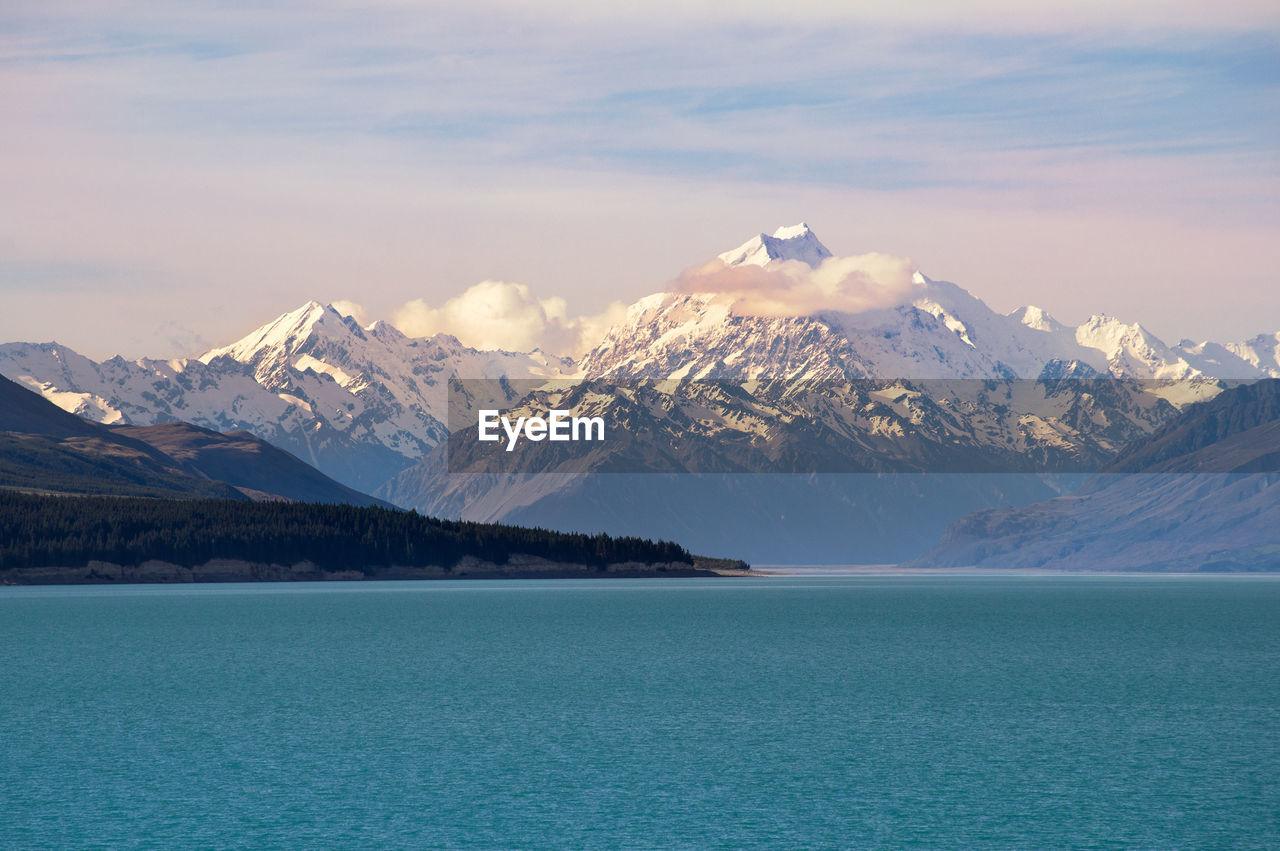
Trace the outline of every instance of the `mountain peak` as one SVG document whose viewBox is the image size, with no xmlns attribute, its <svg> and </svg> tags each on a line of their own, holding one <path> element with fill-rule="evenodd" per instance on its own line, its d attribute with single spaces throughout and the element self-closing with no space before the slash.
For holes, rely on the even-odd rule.
<svg viewBox="0 0 1280 851">
<path fill-rule="evenodd" d="M 791 226 L 782 226 L 775 230 L 772 236 L 776 239 L 785 240 L 813 235 L 812 231 L 807 223 L 802 221 L 799 224 Z"/>
<path fill-rule="evenodd" d="M 830 251 L 824 246 L 806 223 L 802 222 L 796 225 L 779 227 L 772 236 L 761 233 L 734 249 L 717 256 L 729 267 L 746 265 L 765 266 L 773 261 L 796 260 L 816 268 L 825 259 L 832 256 Z"/>
<path fill-rule="evenodd" d="M 1051 332 L 1063 330 L 1067 327 L 1063 325 L 1041 308 L 1033 305 L 1027 305 L 1010 312 L 1007 316 L 1019 322 L 1028 328 L 1039 331 Z"/>
<path fill-rule="evenodd" d="M 230 356 L 235 360 L 245 363 L 254 361 L 266 351 L 292 352 L 311 335 L 314 329 L 330 316 L 341 325 L 345 325 L 344 317 L 333 307 L 311 300 L 301 306 L 256 329 L 231 345 L 211 350 L 200 357 L 201 361 L 207 363 L 220 356 Z"/>
</svg>

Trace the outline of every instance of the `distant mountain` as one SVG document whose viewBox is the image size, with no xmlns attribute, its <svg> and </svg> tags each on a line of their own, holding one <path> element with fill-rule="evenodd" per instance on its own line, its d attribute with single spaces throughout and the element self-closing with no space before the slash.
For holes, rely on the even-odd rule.
<svg viewBox="0 0 1280 851">
<path fill-rule="evenodd" d="M 0 377 L 0 432 L 16 433 L 54 439 L 87 438 L 109 439 L 110 435 L 103 427 L 66 411 L 39 395 L 10 380 Z"/>
<path fill-rule="evenodd" d="M 765 266 L 774 261 L 793 260 L 815 267 L 833 255 L 819 240 L 805 222 L 798 225 L 778 228 L 772 236 L 761 233 L 737 248 L 719 255 L 719 259 L 727 266 L 750 265 Z"/>
<path fill-rule="evenodd" d="M 103 426 L 64 411 L 42 397 L 6 379 L 0 377 L 0 487 L 55 493 L 272 499 L 357 505 L 387 505 L 335 482 L 293 456 L 245 432 L 221 434 L 184 423 L 168 423 L 149 427 Z"/>
<path fill-rule="evenodd" d="M 466 347 L 449 335 L 411 340 L 383 321 L 364 327 L 330 307 L 311 302 L 254 331 L 229 346 L 213 350 L 198 359 L 127 361 L 119 356 L 98 364 L 57 343 L 13 343 L 0 345 L 0 372 L 45 396 L 60 407 L 105 424 L 144 425 L 183 420 L 219 432 L 245 430 L 289 452 L 347 486 L 370 491 L 438 443 L 444 437 L 446 395 L 443 382 L 449 375 L 534 377 L 558 375 L 572 363 L 540 353 L 483 352 Z"/>
<path fill-rule="evenodd" d="M 532 392 L 504 413 L 513 419 L 555 409 L 602 418 L 613 432 L 603 443 L 532 443 L 513 452 L 475 441 L 473 429 L 463 431 L 379 491 L 378 496 L 437 516 L 677 538 L 701 549 L 723 550 L 727 543 L 754 562 L 897 561 L 918 555 L 952 522 L 971 510 L 1048 498 L 1061 492 L 1064 478 L 1040 475 L 1088 473 L 1108 462 L 1128 442 L 1178 415 L 1176 408 L 1160 395 L 1169 388 L 1163 383 L 1096 378 L 1091 380 L 808 381 L 594 381 Z"/>
<path fill-rule="evenodd" d="M 1218 397 L 1189 407 L 1180 417 L 1124 450 L 1110 467 L 1073 494 L 1036 504 L 983 511 L 964 518 L 945 531 L 940 544 L 910 565 L 924 567 L 1046 568 L 1076 570 L 1280 570 L 1280 381 L 1268 380 L 1223 391 Z"/>
<path fill-rule="evenodd" d="M 1166 398 L 1188 391 L 1189 384 L 1094 377 L 1089 379 L 812 380 L 592 380 L 556 383 L 524 392 L 520 401 L 502 410 L 507 419 L 533 419 L 552 409 L 608 423 L 609 437 L 599 442 L 528 442 L 514 452 L 500 442 L 477 442 L 474 424 L 453 433 L 446 451 L 453 473 L 588 473 L 592 472 L 699 473 L 886 473 L 1091 472 L 1111 461 L 1123 446 L 1178 416 L 1177 407 Z"/>
<path fill-rule="evenodd" d="M 1255 378 L 1280 375 L 1280 340 L 1266 336 L 1227 345 L 1186 341 L 1169 347 L 1142 326 L 1097 313 L 1075 329 L 1057 321 L 1040 308 L 1029 305 L 1001 315 L 960 286 L 915 273 L 913 290 L 896 306 L 853 313 L 826 311 L 804 316 L 766 317 L 737 313 L 722 293 L 675 292 L 654 294 L 632 304 L 625 317 L 580 361 L 579 372 L 586 377 L 704 378 L 709 377 L 981 378 L 1000 377 L 1037 378 L 1054 363 L 1080 363 L 1101 374 L 1130 378 Z M 728 266 L 769 266 L 785 261 L 800 261 L 816 268 L 833 255 L 804 223 L 758 236 L 718 258 Z"/>
<path fill-rule="evenodd" d="M 475 446 L 451 447 L 448 475 L 439 449 L 377 490 L 383 498 L 444 516 L 537 523 L 596 523 L 614 533 L 677 534 L 705 549 L 750 538 L 756 545 L 741 551 L 756 561 L 902 560 L 920 554 L 944 527 L 970 511 L 1053 496 L 1063 480 L 1008 476 L 987 479 L 962 473 L 1096 470 L 1129 442 L 1160 427 L 1184 405 L 1219 393 L 1218 372 L 1258 377 L 1264 360 L 1253 363 L 1164 345 L 1143 328 L 1099 315 L 1075 329 L 1030 306 L 1001 316 L 962 288 L 916 274 L 911 296 L 896 306 L 850 314 L 827 311 L 805 316 L 757 316 L 738 313 L 723 293 L 671 292 L 641 298 L 577 365 L 583 380 L 633 387 L 654 379 L 678 380 L 667 392 L 600 395 L 574 411 L 599 416 L 645 438 L 594 450 L 589 463 L 562 464 L 549 446 L 521 466 L 468 463 Z M 818 267 L 832 255 L 805 224 L 755 238 L 718 258 L 729 267 L 796 262 Z M 790 480 L 785 476 L 717 482 L 714 476 L 627 476 L 627 483 L 576 473 L 637 470 L 730 473 L 875 473 L 880 478 Z M 697 382 L 708 378 L 752 383 L 750 391 L 709 395 Z M 513 416 L 548 409 L 557 394 L 534 392 L 509 412 Z M 791 532 L 811 521 L 816 527 L 792 541 Z M 912 480 L 888 476 L 902 472 L 926 477 Z"/>
<path fill-rule="evenodd" d="M 103 423 L 140 426 L 181 420 L 220 432 L 244 430 L 297 456 L 343 484 L 412 507 L 492 520 L 531 516 L 562 529 L 599 514 L 614 485 L 555 485 L 550 478 L 516 488 L 446 478 L 434 454 L 447 436 L 447 377 L 513 379 L 489 402 L 518 403 L 516 379 L 585 378 L 620 382 L 641 379 L 817 380 L 843 382 L 936 379 L 1045 380 L 1039 399 L 975 400 L 962 418 L 932 398 L 909 397 L 902 406 L 875 399 L 871 411 L 840 422 L 808 421 L 806 427 L 852 440 L 865 460 L 877 458 L 892 427 L 913 429 L 915 437 L 951 452 L 1058 454 L 1103 463 L 1125 443 L 1159 428 L 1177 409 L 1218 393 L 1218 380 L 1280 376 L 1280 333 L 1234 343 L 1164 343 L 1141 325 L 1098 314 L 1074 328 L 1031 305 L 1001 315 L 967 290 L 916 272 L 908 288 L 883 307 L 854 313 L 820 309 L 789 317 L 741 312 L 726 292 L 659 292 L 640 300 L 578 361 L 532 352 L 478 351 L 447 335 L 413 340 L 383 321 L 364 326 L 334 309 L 312 301 L 194 360 L 93 362 L 58 344 L 0 344 L 0 371 L 63 407 Z M 797 274 L 839 261 L 804 223 L 756 236 L 712 261 L 751 276 L 756 268 Z M 912 488 L 878 502 L 861 485 L 826 493 L 827 504 L 846 502 L 865 515 L 847 525 L 859 528 L 873 510 L 902 558 L 919 553 L 926 541 L 911 531 Z M 1115 419 L 1106 401 L 1052 384 L 1096 377 L 1183 381 L 1165 394 L 1147 393 L 1140 413 Z M 1056 484 L 1021 487 L 947 486 L 948 500 L 924 512 L 942 524 L 979 508 L 1048 497 Z M 731 400 L 706 410 L 707 438 L 741 436 L 743 423 L 787 412 L 785 400 L 763 398 L 750 413 Z M 612 518 L 611 532 L 647 527 L 679 500 L 650 481 L 647 498 Z M 773 529 L 783 526 L 781 497 L 746 490 L 736 517 L 775 518 Z M 789 433 L 770 436 L 779 452 L 801 446 L 799 424 Z M 889 505 L 901 507 L 896 520 L 881 512 Z M 673 403 L 691 417 L 690 398 Z M 724 536 L 736 533 L 718 519 Z M 469 408 L 487 400 L 462 400 Z"/>
</svg>

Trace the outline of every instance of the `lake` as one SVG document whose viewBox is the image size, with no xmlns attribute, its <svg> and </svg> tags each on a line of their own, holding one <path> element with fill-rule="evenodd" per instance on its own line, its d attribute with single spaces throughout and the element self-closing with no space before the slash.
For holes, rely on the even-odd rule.
<svg viewBox="0 0 1280 851">
<path fill-rule="evenodd" d="M 0 844 L 7 847 L 172 846 L 525 848 L 572 847 L 1129 846 L 1275 846 L 1280 843 L 1280 577 L 814 575 L 727 579 L 564 580 L 29 588 L 0 588 Z"/>
</svg>

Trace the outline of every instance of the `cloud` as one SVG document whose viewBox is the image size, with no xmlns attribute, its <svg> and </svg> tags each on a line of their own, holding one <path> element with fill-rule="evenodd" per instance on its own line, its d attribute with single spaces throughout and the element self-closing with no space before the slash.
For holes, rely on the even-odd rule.
<svg viewBox="0 0 1280 851">
<path fill-rule="evenodd" d="M 800 316 L 822 311 L 858 312 L 901 303 L 915 293 L 914 264 L 908 258 L 874 253 L 855 256 L 829 258 L 817 268 L 793 261 L 771 264 L 768 269 L 754 266 L 727 267 L 720 259 L 686 271 L 674 283 L 674 289 L 685 292 L 714 293 L 730 303 L 733 313 L 763 316 Z M 599 342 L 611 327 L 625 318 L 627 306 L 618 300 L 596 315 L 569 316 L 565 299 L 558 297 L 539 298 L 525 284 L 487 279 L 434 307 L 421 297 L 404 304 L 392 313 L 391 322 L 407 335 L 423 337 L 447 332 L 472 348 L 526 351 L 538 348 L 550 353 L 579 357 Z"/>
<path fill-rule="evenodd" d="M 364 306 L 349 300 L 342 299 L 331 302 L 331 306 L 341 314 L 345 316 L 351 316 L 362 325 L 368 324 L 368 314 Z"/>
<path fill-rule="evenodd" d="M 410 301 L 393 312 L 391 322 L 410 336 L 429 336 L 440 333 L 452 334 L 465 344 L 476 348 L 526 352 L 538 347 L 550 353 L 574 356 L 580 355 L 601 339 L 605 331 L 625 313 L 625 305 L 616 301 L 598 315 L 568 317 L 566 301 L 561 297 L 539 298 L 524 284 L 487 280 L 476 284 L 437 307 L 432 307 L 423 298 Z"/>
<path fill-rule="evenodd" d="M 194 330 L 182 324 L 171 321 L 166 321 L 155 328 L 154 335 L 167 343 L 171 351 L 177 352 L 181 356 L 188 356 L 193 357 L 203 353 L 213 347 L 209 340 Z"/>
<path fill-rule="evenodd" d="M 744 315 L 769 316 L 801 316 L 823 311 L 854 313 L 896 305 L 908 300 L 918 287 L 913 279 L 914 265 L 910 259 L 881 253 L 870 253 L 856 256 L 827 258 L 817 269 L 797 261 L 776 262 L 765 268 L 754 266 L 729 267 L 719 260 L 688 270 L 676 281 L 676 288 L 684 292 L 715 293 L 730 301 L 732 312 Z"/>
</svg>

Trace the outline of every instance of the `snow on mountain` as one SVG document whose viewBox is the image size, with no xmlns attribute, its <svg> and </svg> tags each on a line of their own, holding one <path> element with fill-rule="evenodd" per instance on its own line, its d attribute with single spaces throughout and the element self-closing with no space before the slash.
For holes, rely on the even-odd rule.
<svg viewBox="0 0 1280 851">
<path fill-rule="evenodd" d="M 1117 374 L 1159 378 L 1181 379 L 1195 376 L 1198 372 L 1183 358 L 1137 323 L 1126 324 L 1116 318 L 1096 313 L 1075 330 L 1076 341 L 1083 347 L 1101 352 L 1106 359 L 1110 371 Z"/>
<path fill-rule="evenodd" d="M 361 399 L 365 427 L 374 439 L 406 455 L 415 455 L 437 442 L 439 425 L 446 420 L 447 380 L 452 374 L 462 377 L 555 377 L 573 369 L 570 360 L 551 357 L 541 352 L 523 353 L 474 350 L 447 334 L 418 339 L 410 338 L 386 322 L 376 322 L 365 329 L 353 318 L 313 301 L 254 331 L 229 346 L 212 350 L 199 358 L 206 365 L 226 357 L 250 368 L 259 384 L 278 393 L 288 393 L 302 375 L 312 374 L 333 380 L 316 400 L 340 418 L 362 417 L 353 413 L 349 396 Z"/>
<path fill-rule="evenodd" d="M 918 276 L 917 296 L 911 303 L 853 314 L 833 312 L 797 317 L 761 317 L 736 314 L 718 294 L 657 294 L 634 303 L 623 322 L 608 331 L 604 340 L 580 361 L 580 372 L 589 377 L 734 378 L 774 377 L 863 378 L 1037 377 L 1048 362 L 1079 360 L 1105 372 L 1105 357 L 1074 342 L 1070 330 L 1057 325 L 1046 330 L 1027 326 L 1015 318 L 1001 316 L 958 286 Z"/>
<path fill-rule="evenodd" d="M 1029 305 L 1002 316 L 960 286 L 915 273 L 915 289 L 895 306 L 853 313 L 822 310 L 811 315 L 779 318 L 738 314 L 720 293 L 658 293 L 635 302 L 626 315 L 579 363 L 580 372 L 591 377 L 833 377 L 931 378 L 1038 377 L 1048 368 L 1059 373 L 1065 363 L 1117 377 L 1170 379 L 1211 378 L 1251 378 L 1280 375 L 1280 335 L 1259 337 L 1245 343 L 1168 346 L 1140 325 L 1097 314 L 1075 329 L 1058 321 L 1039 308 Z M 793 259 L 818 268 L 832 255 L 804 223 L 758 236 L 718 258 L 729 266 L 755 265 L 765 267 Z"/>
<path fill-rule="evenodd" d="M 1003 316 L 961 287 L 917 273 L 897 304 L 859 312 L 819 311 L 797 316 L 762 316 L 734 310 L 735 300 L 726 293 L 658 293 L 638 300 L 578 363 L 543 352 L 479 351 L 447 334 L 412 339 L 384 321 L 364 326 L 330 306 L 312 301 L 197 359 L 128 361 L 119 357 L 97 363 L 55 343 L 0 345 L 0 373 L 26 384 L 64 408 L 100 422 L 139 424 L 184 420 L 218 430 L 245 429 L 304 458 L 346 484 L 369 491 L 437 444 L 445 433 L 447 377 L 769 378 L 892 379 L 1116 376 L 1138 378 L 1251 378 L 1280 375 L 1280 333 L 1241 342 L 1166 345 L 1143 327 L 1098 314 L 1075 329 L 1028 305 Z M 782 268 L 779 280 L 795 279 L 803 263 L 819 275 L 839 262 L 805 223 L 759 235 L 718 257 L 726 265 Z"/>
<path fill-rule="evenodd" d="M 1138 382 L 1061 381 L 1107 375 L 1130 378 L 1197 376 L 1192 362 L 1137 327 L 1100 319 L 1084 334 L 1030 305 L 1003 316 L 957 285 L 918 274 L 899 304 L 859 312 L 823 311 L 797 316 L 755 315 L 738 309 L 732 291 L 657 293 L 638 300 L 577 365 L 581 377 L 607 380 L 728 378 L 751 381 L 745 393 L 719 393 L 713 385 L 640 385 L 573 410 L 631 426 L 636 441 L 592 450 L 588 462 L 618 473 L 638 458 L 692 470 L 760 470 L 755 452 L 775 453 L 784 461 L 821 456 L 814 469 L 840 469 L 840 464 L 890 465 L 905 446 L 921 450 L 916 469 L 938 469 L 961 458 L 1002 459 L 992 469 L 1012 469 L 1021 462 L 1096 464 L 1175 415 L 1177 407 L 1219 390 L 1209 382 L 1172 394 Z M 469 463 L 465 453 L 449 453 L 450 462 L 476 475 L 444 475 L 440 450 L 395 478 L 379 494 L 401 504 L 470 519 L 521 520 L 590 516 L 605 485 L 587 487 L 572 475 L 527 476 L 541 468 L 516 466 L 508 477 Z M 773 486 L 744 497 L 742 516 L 753 516 L 772 533 L 783 533 L 793 512 L 804 516 L 828 499 L 852 499 L 839 485 L 832 494 L 775 500 Z M 719 257 L 724 264 L 764 266 L 802 258 L 781 240 L 817 238 L 806 227 L 759 237 Z M 647 494 L 645 504 L 669 504 L 685 491 L 687 482 L 651 480 L 624 486 Z M 981 481 L 954 483 L 951 502 L 936 515 L 992 498 Z M 651 508 L 609 518 L 611 532 L 640 534 Z M 545 409 L 551 402 L 534 393 L 516 413 Z M 745 533 L 740 524 L 726 520 L 724 545 Z M 921 382 L 920 379 L 997 379 L 993 381 Z M 827 258 L 812 255 L 819 275 Z M 799 378 L 827 380 L 815 382 L 768 381 Z M 1042 382 L 1013 382 L 1018 377 L 1047 379 Z M 789 273 L 763 282 L 795 280 Z M 554 452 L 547 463 L 563 462 Z"/>
<path fill-rule="evenodd" d="M 764 266 L 775 261 L 795 260 L 813 267 L 820 265 L 822 261 L 833 255 L 819 240 L 806 223 L 802 222 L 798 225 L 778 228 L 772 236 L 760 233 L 737 248 L 719 255 L 719 259 L 731 267 L 746 265 Z"/>
<path fill-rule="evenodd" d="M 526 354 L 470 349 L 448 334 L 413 340 L 382 321 L 365 328 L 332 308 L 311 301 L 225 347 L 214 349 L 198 359 L 127 361 L 119 356 L 98 364 L 59 344 L 0 344 L 0 373 L 31 387 L 61 407 L 100 422 L 142 425 L 181 420 L 221 431 L 244 429 L 289 451 L 350 486 L 370 491 L 438 443 L 445 433 L 448 377 L 552 377 L 572 369 L 571 361 L 536 352 Z"/>
<path fill-rule="evenodd" d="M 1273 334 L 1263 334 L 1246 341 L 1226 344 L 1224 348 L 1231 354 L 1273 377 L 1280 377 L 1280 332 Z"/>
<path fill-rule="evenodd" d="M 828 323 L 806 317 L 757 317 L 732 314 L 729 304 L 715 294 L 662 293 L 642 299 L 631 306 L 623 321 L 609 330 L 604 340 L 579 361 L 579 373 L 588 377 L 631 378 L 650 377 L 698 379 L 712 377 L 750 378 L 769 377 L 854 378 L 868 375 L 849 339 Z"/>
<path fill-rule="evenodd" d="M 281 446 L 288 435 L 300 435 L 313 444 L 323 430 L 324 420 L 317 417 L 307 397 L 320 394 L 320 382 L 313 377 L 302 380 L 288 393 L 275 393 L 256 382 L 251 371 L 226 358 L 207 364 L 193 360 L 162 361 L 143 359 L 128 361 L 118 356 L 98 364 L 59 344 L 10 343 L 0 346 L 0 373 L 22 383 L 69 411 L 102 423 L 144 425 L 181 420 L 222 431 L 245 429 Z M 304 446 L 301 452 L 296 445 L 287 448 L 306 460 L 314 460 Z"/>
<path fill-rule="evenodd" d="M 0 346 L 0 373 L 38 393 L 64 410 L 94 421 L 110 425 L 129 422 L 128 418 L 111 397 L 102 393 L 106 383 L 98 364 L 66 347 L 54 342 L 42 344 L 11 343 Z"/>
<path fill-rule="evenodd" d="M 1016 309 L 1007 315 L 1030 329 L 1047 333 L 1061 333 L 1068 330 L 1066 326 L 1059 322 L 1039 307 L 1029 305 Z"/>
<path fill-rule="evenodd" d="M 863 356 L 869 373 L 878 377 L 906 377 L 931 378 L 1038 377 L 1048 363 L 1078 361 L 1105 372 L 1104 360 L 1074 343 L 1069 330 L 1033 307 L 1005 316 L 995 312 L 967 291 L 949 282 L 936 281 L 917 273 L 918 292 L 909 302 L 889 309 L 833 316 Z"/>
</svg>

